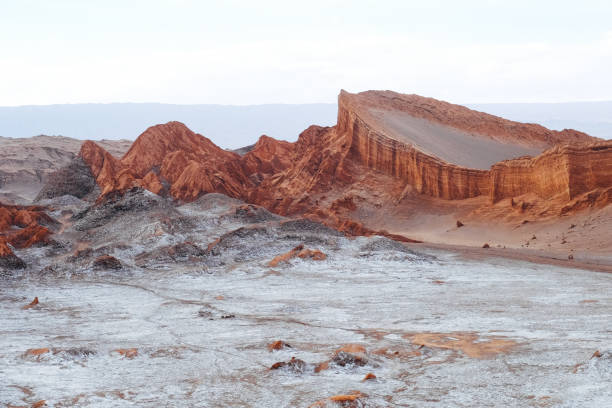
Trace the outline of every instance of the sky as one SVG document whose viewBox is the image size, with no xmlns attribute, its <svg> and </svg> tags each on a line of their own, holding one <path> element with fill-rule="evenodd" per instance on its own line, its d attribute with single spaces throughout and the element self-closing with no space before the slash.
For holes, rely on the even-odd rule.
<svg viewBox="0 0 612 408">
<path fill-rule="evenodd" d="M 367 1 L 313 0 L 299 1 L 91 0 L 18 0 L 0 0 L 0 106 L 76 103 L 147 102 L 186 104 L 246 104 L 335 102 L 340 89 L 356 92 L 371 89 L 389 89 L 404 93 L 415 93 L 457 103 L 524 102 L 555 102 L 612 100 L 612 1 L 435 0 Z"/>
</svg>

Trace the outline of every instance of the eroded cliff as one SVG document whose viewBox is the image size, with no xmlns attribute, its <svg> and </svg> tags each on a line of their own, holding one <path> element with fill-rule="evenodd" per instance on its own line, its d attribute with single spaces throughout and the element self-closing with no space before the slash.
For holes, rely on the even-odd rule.
<svg viewBox="0 0 612 408">
<path fill-rule="evenodd" d="M 149 128 L 140 136 L 122 159 L 116 159 L 92 142 L 85 143 L 80 154 L 100 187 L 102 196 L 114 191 L 124 191 L 135 186 L 141 186 L 157 194 L 168 195 L 182 202 L 192 201 L 206 193 L 217 192 L 263 206 L 279 214 L 307 216 L 354 234 L 369 234 L 376 231 L 369 227 L 383 213 L 410 194 L 450 203 L 458 200 L 483 199 L 491 205 L 501 200 L 530 194 L 541 200 L 555 200 L 556 206 L 577 209 L 588 207 L 589 199 L 581 196 L 595 190 L 602 191 L 612 186 L 612 145 L 574 130 L 552 131 L 538 125 L 517 123 L 430 98 L 397 94 L 389 91 L 352 94 L 342 91 L 339 97 L 337 126 L 331 127 L 312 126 L 304 131 L 294 144 L 263 136 L 243 155 L 221 149 L 204 137 L 193 132 L 181 123 L 173 122 Z M 601 193 L 596 201 L 600 203 L 605 194 Z"/>
</svg>

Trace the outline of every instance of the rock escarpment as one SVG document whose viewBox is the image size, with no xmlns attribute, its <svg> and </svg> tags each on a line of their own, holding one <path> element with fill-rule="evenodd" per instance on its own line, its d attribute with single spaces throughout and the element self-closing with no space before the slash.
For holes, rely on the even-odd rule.
<svg viewBox="0 0 612 408">
<path fill-rule="evenodd" d="M 564 201 L 569 201 L 574 199 L 578 196 L 600 188 L 608 188 L 612 186 L 612 141 L 602 141 L 588 144 L 571 145 L 567 144 L 554 147 L 534 158 L 521 158 L 505 161 L 494 165 L 491 171 L 491 200 L 496 202 L 504 198 L 508 198 L 533 192 L 542 198 L 558 197 Z"/>
<path fill-rule="evenodd" d="M 369 234 L 394 235 L 383 231 L 374 231 L 360 224 L 359 217 L 371 218 L 387 210 L 371 200 L 385 196 L 386 202 L 401 201 L 407 190 L 444 203 L 481 197 L 493 203 L 503 199 L 529 194 L 548 200 L 553 197 L 563 205 L 597 189 L 601 190 L 596 199 L 582 198 L 570 208 L 584 208 L 591 201 L 601 203 L 612 184 L 612 145 L 575 130 L 553 131 L 538 125 L 517 123 L 429 98 L 394 93 L 389 91 L 352 94 L 342 91 L 339 97 L 337 126 L 331 127 L 311 126 L 303 132 L 294 144 L 262 136 L 257 143 L 239 154 L 219 148 L 206 138 L 191 131 L 178 121 L 151 127 L 141 134 L 123 158 L 117 159 L 92 142 L 84 143 L 80 154 L 100 188 L 102 196 L 141 186 L 157 194 L 170 196 L 182 202 L 190 202 L 207 193 L 219 193 L 261 205 L 281 215 L 306 215 L 353 234 Z M 482 156 L 501 158 L 498 162 L 483 161 Z M 535 157 L 518 157 L 524 153 L 534 153 Z M 363 214 L 364 205 L 370 209 Z"/>
<path fill-rule="evenodd" d="M 480 170 L 465 168 L 447 163 L 436 157 L 430 156 L 407 144 L 389 137 L 381 131 L 374 128 L 359 116 L 359 111 L 353 106 L 358 103 L 345 93 L 341 93 L 339 100 L 339 106 L 337 132 L 345 135 L 347 143 L 351 145 L 350 152 L 353 159 L 370 168 L 403 180 L 421 193 L 434 197 L 446 199 L 462 199 L 487 194 L 489 190 L 489 181 L 488 172 Z"/>
</svg>

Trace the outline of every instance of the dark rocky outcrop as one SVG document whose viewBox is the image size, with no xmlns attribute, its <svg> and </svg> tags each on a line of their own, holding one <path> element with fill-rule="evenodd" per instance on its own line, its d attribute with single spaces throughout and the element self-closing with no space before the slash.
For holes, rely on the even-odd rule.
<svg viewBox="0 0 612 408">
<path fill-rule="evenodd" d="M 36 197 L 36 201 L 58 197 L 65 195 L 71 195 L 81 199 L 89 195 L 97 189 L 99 193 L 98 187 L 89 167 L 81 157 L 77 157 L 69 164 L 65 167 L 60 169 L 49 175 L 46 183 Z"/>
</svg>

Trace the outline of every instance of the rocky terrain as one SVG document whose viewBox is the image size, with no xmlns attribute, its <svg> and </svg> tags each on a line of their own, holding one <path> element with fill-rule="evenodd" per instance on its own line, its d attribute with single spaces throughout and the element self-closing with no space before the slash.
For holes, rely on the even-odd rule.
<svg viewBox="0 0 612 408">
<path fill-rule="evenodd" d="M 50 241 L 17 250 L 24 267 L 3 275 L 0 297 L 0 402 L 9 407 L 95 407 L 172 405 L 298 407 L 466 406 L 567 407 L 607 406 L 612 400 L 609 384 L 612 368 L 609 346 L 610 274 L 537 264 L 502 258 L 469 259 L 455 253 L 377 236 L 353 238 L 312 220 L 279 216 L 261 207 L 212 192 L 189 203 L 179 203 L 137 187 L 90 203 L 67 195 L 46 202 L 49 217 L 60 221 Z M 37 209 L 9 209 L 36 214 Z"/>
<path fill-rule="evenodd" d="M 537 125 L 516 123 L 432 99 L 386 92 L 342 93 L 339 97 L 338 123 L 332 127 L 310 126 L 292 144 L 262 135 L 254 145 L 235 151 L 225 150 L 176 121 L 147 128 L 130 147 L 86 141 L 75 154 L 65 147 L 59 159 L 30 184 L 19 176 L 5 186 L 23 185 L 27 190 L 5 190 L 30 204 L 0 202 L 0 385 L 0 402 L 9 406 L 138 406 L 155 405 L 355 407 L 402 406 L 608 406 L 612 398 L 608 385 L 612 371 L 607 322 L 611 319 L 610 275 L 592 270 L 611 270 L 610 244 L 612 240 L 612 144 L 573 130 L 551 131 Z M 22 148 L 41 160 L 19 159 L 31 170 L 46 160 L 38 150 Z"/>
</svg>

